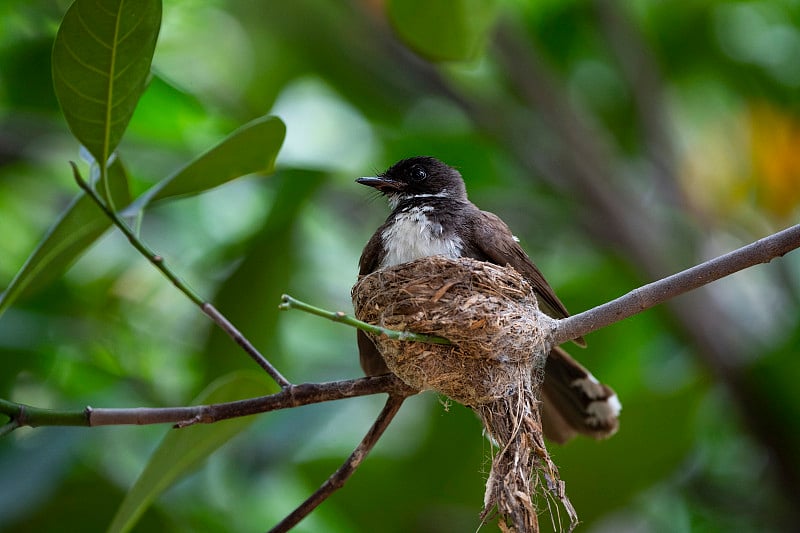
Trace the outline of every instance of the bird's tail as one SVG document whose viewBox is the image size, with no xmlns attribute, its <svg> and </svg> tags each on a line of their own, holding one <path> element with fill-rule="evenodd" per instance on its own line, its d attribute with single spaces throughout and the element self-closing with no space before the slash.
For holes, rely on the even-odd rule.
<svg viewBox="0 0 800 533">
<path fill-rule="evenodd" d="M 599 382 L 590 372 L 559 347 L 555 347 L 551 351 L 546 362 L 544 382 L 542 386 L 542 405 L 541 409 L 543 430 L 547 438 L 562 444 L 578 434 L 582 434 L 598 439 L 608 438 L 616 432 L 619 426 L 618 416 L 622 407 L 615 392 L 608 386 Z"/>
</svg>

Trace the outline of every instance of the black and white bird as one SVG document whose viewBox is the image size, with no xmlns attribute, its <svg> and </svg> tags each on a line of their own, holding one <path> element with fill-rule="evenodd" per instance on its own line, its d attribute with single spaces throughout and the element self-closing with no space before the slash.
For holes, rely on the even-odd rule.
<svg viewBox="0 0 800 533">
<path fill-rule="evenodd" d="M 480 210 L 468 200 L 464 181 L 458 171 L 433 157 L 413 157 L 400 161 L 378 176 L 357 178 L 357 182 L 375 189 L 387 197 L 393 211 L 365 246 L 359 262 L 359 275 L 365 275 L 378 270 L 429 256 L 439 255 L 451 258 L 467 257 L 515 268 L 534 287 L 541 311 L 556 319 L 569 316 L 565 307 L 503 221 L 492 213 Z M 555 346 L 548 356 L 542 390 L 542 417 L 545 436 L 561 444 L 579 433 L 599 439 L 608 437 L 616 432 L 621 404 L 612 389 L 598 380 L 561 348 Z M 368 376 L 390 372 L 373 342 L 359 329 L 358 340 L 361 367 Z M 583 339 L 575 339 L 576 344 L 584 345 Z"/>
</svg>

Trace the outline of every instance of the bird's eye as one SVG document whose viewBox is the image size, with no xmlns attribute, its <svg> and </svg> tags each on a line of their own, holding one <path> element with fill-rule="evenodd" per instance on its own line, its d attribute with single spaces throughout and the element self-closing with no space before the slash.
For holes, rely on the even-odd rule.
<svg viewBox="0 0 800 533">
<path fill-rule="evenodd" d="M 415 180 L 419 181 L 423 180 L 428 177 L 425 169 L 415 164 L 410 170 L 411 177 Z"/>
</svg>

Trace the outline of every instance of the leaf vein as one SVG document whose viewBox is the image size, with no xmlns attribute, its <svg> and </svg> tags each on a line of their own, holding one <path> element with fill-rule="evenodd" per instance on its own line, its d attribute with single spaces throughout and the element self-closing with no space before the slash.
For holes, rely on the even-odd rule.
<svg viewBox="0 0 800 533">
<path fill-rule="evenodd" d="M 91 27 L 86 21 L 83 17 L 81 11 L 76 11 L 76 17 L 85 30 L 88 35 L 99 44 L 104 48 L 108 50 L 112 49 L 111 45 L 102 40 L 102 38 L 97 35 L 93 32 Z"/>
<path fill-rule="evenodd" d="M 105 78 L 108 78 L 109 74 L 101 69 L 98 68 L 91 64 L 86 62 L 83 57 L 73 50 L 69 42 L 63 39 L 62 44 L 64 49 L 74 58 L 77 63 L 91 71 L 92 71 Z"/>
<path fill-rule="evenodd" d="M 143 24 L 145 20 L 145 16 L 140 16 L 133 26 L 132 25 L 128 32 L 123 35 L 118 36 L 117 43 L 120 44 L 126 40 Z"/>
<path fill-rule="evenodd" d="M 106 105 L 104 100 L 92 97 L 84 93 L 73 84 L 72 84 L 68 78 L 63 75 L 63 72 L 60 72 L 61 68 L 57 63 L 54 66 L 54 70 L 59 71 L 61 83 L 69 89 L 78 96 L 90 102 L 95 103 L 101 105 Z"/>
</svg>

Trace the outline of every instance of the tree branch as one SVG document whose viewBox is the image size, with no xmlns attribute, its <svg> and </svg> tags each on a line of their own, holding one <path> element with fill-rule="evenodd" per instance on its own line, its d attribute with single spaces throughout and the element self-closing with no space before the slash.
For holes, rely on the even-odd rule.
<svg viewBox="0 0 800 533">
<path fill-rule="evenodd" d="M 366 395 L 382 393 L 403 397 L 416 393 L 395 376 L 388 375 L 323 383 L 309 383 L 284 387 L 279 393 L 261 397 L 211 405 L 168 408 L 87 408 L 81 411 L 42 409 L 0 399 L 0 412 L 11 419 L 2 428 L 2 434 L 21 426 L 86 426 L 171 423 L 183 426 L 198 423 L 211 423 L 221 420 L 310 404 Z M 553 343 L 559 344 L 615 323 L 679 295 L 754 265 L 767 262 L 800 247 L 800 225 L 799 224 L 726 254 L 663 279 L 638 288 L 619 298 L 558 322 L 554 332 Z M 343 315 L 314 308 L 314 313 L 342 322 Z M 291 299 L 294 306 L 313 306 Z M 389 333 L 413 334 L 389 331 Z"/>
<path fill-rule="evenodd" d="M 170 423 L 183 427 L 197 423 L 209 423 L 271 411 L 348 398 L 383 393 L 388 393 L 393 396 L 406 397 L 417 393 L 392 374 L 379 376 L 322 383 L 310 383 L 291 385 L 272 395 L 217 404 L 182 407 L 152 408 L 97 408 L 87 407 L 82 410 L 55 410 L 39 408 L 0 399 L 0 412 L 11 419 L 3 428 L 11 426 L 6 432 L 22 426 L 36 427 L 43 426 L 83 426 L 88 427 L 114 425 L 144 425 Z"/>
<path fill-rule="evenodd" d="M 263 369 L 267 372 L 280 387 L 284 389 L 292 385 L 255 347 L 229 320 L 209 302 L 204 302 L 199 308 L 208 316 L 227 334 Z"/>
<path fill-rule="evenodd" d="M 769 262 L 773 259 L 800 247 L 800 225 L 796 225 L 706 262 L 636 289 L 612 301 L 559 321 L 554 334 L 554 344 L 560 344 L 622 320 L 677 296 L 757 264 Z"/>
<path fill-rule="evenodd" d="M 109 207 L 90 185 L 83 179 L 75 163 L 70 162 L 75 180 L 81 189 L 91 198 L 113 223 L 127 238 L 134 248 L 161 272 L 179 290 L 193 302 L 237 343 L 241 346 L 250 357 L 264 370 L 272 377 L 281 388 L 289 387 L 291 383 L 210 303 L 206 302 L 185 282 L 166 265 L 164 258 L 153 251 L 138 237 L 113 209 Z"/>
<path fill-rule="evenodd" d="M 306 500 L 272 529 L 269 533 L 285 533 L 295 526 L 321 503 L 339 489 L 343 487 L 346 482 L 373 448 L 400 408 L 407 396 L 403 395 L 390 395 L 383 409 L 373 425 L 357 447 L 339 469 L 335 472 Z"/>
</svg>

